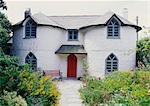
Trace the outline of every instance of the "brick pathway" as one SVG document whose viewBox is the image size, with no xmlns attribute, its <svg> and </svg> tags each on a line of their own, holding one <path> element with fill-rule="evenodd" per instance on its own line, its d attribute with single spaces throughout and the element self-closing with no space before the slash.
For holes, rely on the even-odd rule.
<svg viewBox="0 0 150 106">
<path fill-rule="evenodd" d="M 58 82 L 58 87 L 61 93 L 60 106 L 83 106 L 81 102 L 82 102 L 80 98 L 79 92 L 78 91 L 82 85 L 82 82 L 77 80 L 72 80 L 68 79 L 70 80 L 63 80 L 62 82 Z"/>
</svg>

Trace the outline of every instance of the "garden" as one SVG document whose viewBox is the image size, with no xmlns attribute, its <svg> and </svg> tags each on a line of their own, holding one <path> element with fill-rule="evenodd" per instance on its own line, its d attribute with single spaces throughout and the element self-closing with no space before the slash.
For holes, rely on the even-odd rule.
<svg viewBox="0 0 150 106">
<path fill-rule="evenodd" d="M 60 93 L 59 93 L 56 85 L 49 77 L 45 76 L 42 75 L 40 71 L 39 72 L 35 71 L 37 72 L 32 71 L 30 67 L 28 65 L 20 66 L 18 64 L 17 58 L 10 56 L 5 55 L 1 50 L 0 57 L 0 106 L 57 106 L 59 103 L 59 99 Z"/>
<path fill-rule="evenodd" d="M 102 79 L 89 76 L 88 72 L 88 68 L 85 68 L 85 73 L 83 78 L 84 84 L 84 86 L 79 90 L 81 98 L 83 102 L 86 106 L 149 106 L 150 104 L 150 38 L 143 38 L 138 42 L 137 49 L 137 67 L 135 70 L 129 71 L 115 71 L 112 73 L 105 76 L 106 77 Z"/>
<path fill-rule="evenodd" d="M 150 38 L 145 38 L 140 40 L 137 44 L 137 68 L 132 71 L 115 71 L 112 73 L 107 75 L 102 79 L 93 77 L 88 74 L 88 68 L 87 64 L 84 64 L 85 72 L 82 79 L 84 83 L 83 87 L 79 90 L 81 98 L 85 106 L 150 106 Z M 59 104 L 60 93 L 59 92 L 55 82 L 52 81 L 50 77 L 44 76 L 40 70 L 35 72 L 27 65 L 20 65 L 17 57 L 6 55 L 9 51 L 9 47 L 7 45 L 8 40 L 10 39 L 10 35 L 12 30 L 11 24 L 5 15 L 0 12 L 0 106 L 58 106 Z M 5 4 L 2 8 L 6 8 Z"/>
<path fill-rule="evenodd" d="M 60 94 L 55 83 L 48 77 L 41 74 L 41 71 L 34 71 L 28 66 L 30 65 L 19 65 L 19 60 L 17 57 L 11 56 L 8 55 L 9 51 L 9 47 L 7 44 L 8 40 L 10 39 L 10 35 L 12 30 L 11 24 L 7 18 L 4 14 L 0 12 L 0 106 L 56 106 L 59 104 L 59 100 Z"/>
<path fill-rule="evenodd" d="M 95 78 L 90 78 L 87 82 L 85 86 L 80 89 L 80 94 L 84 104 L 86 104 L 86 106 L 95 106 L 104 105 L 113 106 L 117 105 L 122 106 L 148 106 L 150 103 L 150 72 L 148 71 L 144 71 L 140 70 L 142 71 L 133 72 L 129 71 L 121 72 L 113 72 L 112 74 L 108 75 L 103 79 L 102 80 L 98 80 Z"/>
</svg>

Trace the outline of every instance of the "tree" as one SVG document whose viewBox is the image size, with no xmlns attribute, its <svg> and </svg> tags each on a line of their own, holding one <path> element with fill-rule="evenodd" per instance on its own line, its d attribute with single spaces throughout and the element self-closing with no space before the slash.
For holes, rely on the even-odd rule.
<svg viewBox="0 0 150 106">
<path fill-rule="evenodd" d="M 142 39 L 138 42 L 137 47 L 137 60 L 138 66 L 146 67 L 147 64 L 150 64 L 150 37 L 147 37 Z"/>
<path fill-rule="evenodd" d="M 12 29 L 11 26 L 11 24 L 7 18 L 4 14 L 0 12 L 0 48 L 2 48 L 2 50 L 6 53 L 8 49 L 7 43 L 10 38 L 10 34 Z"/>
<path fill-rule="evenodd" d="M 0 8 L 8 10 L 7 9 L 6 3 L 2 0 L 0 0 Z"/>
</svg>

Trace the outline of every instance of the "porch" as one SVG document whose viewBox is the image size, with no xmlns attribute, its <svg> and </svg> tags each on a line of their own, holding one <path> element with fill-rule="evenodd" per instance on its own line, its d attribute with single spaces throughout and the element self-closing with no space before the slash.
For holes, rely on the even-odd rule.
<svg viewBox="0 0 150 106">
<path fill-rule="evenodd" d="M 60 71 L 62 72 L 62 76 L 65 78 L 77 78 L 82 76 L 82 72 L 83 68 L 82 63 L 83 65 L 83 60 L 87 59 L 86 58 L 87 53 L 86 52 L 83 46 L 84 45 L 62 45 L 55 53 L 57 54 L 60 60 Z"/>
</svg>

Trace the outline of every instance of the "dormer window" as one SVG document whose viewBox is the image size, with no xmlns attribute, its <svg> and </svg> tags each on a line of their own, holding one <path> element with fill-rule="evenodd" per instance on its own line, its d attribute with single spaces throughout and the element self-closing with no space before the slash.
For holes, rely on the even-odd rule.
<svg viewBox="0 0 150 106">
<path fill-rule="evenodd" d="M 25 38 L 36 38 L 36 23 L 31 20 L 30 20 L 26 23 L 25 28 Z"/>
<path fill-rule="evenodd" d="M 78 30 L 76 29 L 69 29 L 68 32 L 68 40 L 70 41 L 74 41 L 78 40 Z"/>
<path fill-rule="evenodd" d="M 120 23 L 115 17 L 113 18 L 108 22 L 107 27 L 107 38 L 113 39 L 118 38 L 119 38 L 120 34 Z"/>
</svg>

